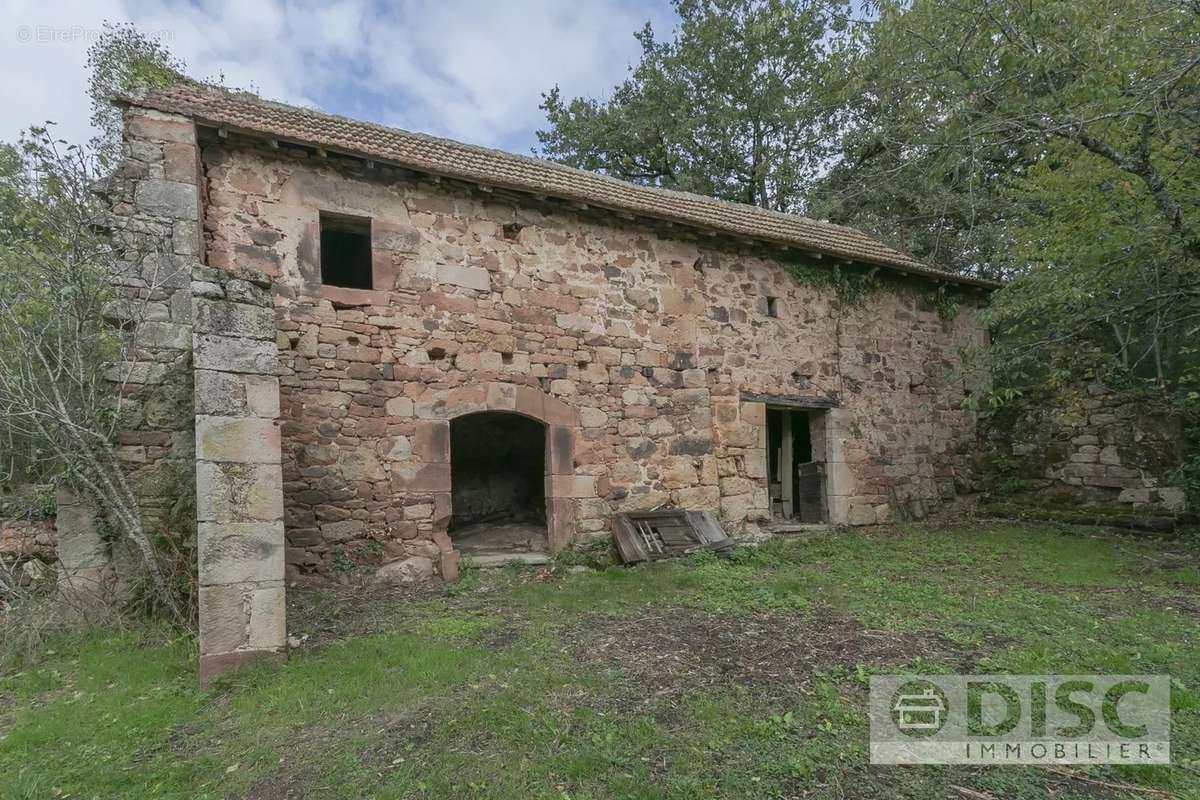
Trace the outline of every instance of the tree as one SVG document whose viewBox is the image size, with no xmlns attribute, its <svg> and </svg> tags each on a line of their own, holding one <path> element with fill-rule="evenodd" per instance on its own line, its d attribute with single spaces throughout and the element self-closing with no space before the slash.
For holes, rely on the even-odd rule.
<svg viewBox="0 0 1200 800">
<path fill-rule="evenodd" d="M 1030 376 L 1042 373 L 1045 353 L 1083 347 L 1111 355 L 1113 366 L 1129 376 L 1147 378 L 1160 387 L 1180 389 L 1200 385 L 1195 339 L 1200 332 L 1200 259 L 1193 258 L 1155 202 L 1118 167 L 1105 164 L 1061 142 L 1047 148 L 1054 155 L 1011 182 L 1010 193 L 1018 199 L 1009 227 L 1006 257 L 1025 266 L 1018 278 L 996 296 L 990 313 L 1008 369 L 1022 368 Z M 1193 164 L 1181 170 L 1200 180 L 1200 170 Z"/>
<path fill-rule="evenodd" d="M 920 0 L 911 4 L 885 2 L 857 45 L 846 100 L 845 156 L 822 183 L 819 204 L 835 220 L 879 229 L 925 256 L 961 271 L 1016 279 L 995 296 L 992 317 L 999 335 L 997 352 L 1011 369 L 1016 354 L 1044 366 L 1046 349 L 1085 345 L 1113 355 L 1120 366 L 1172 387 L 1192 371 L 1184 343 L 1197 332 L 1198 180 L 1195 153 L 1200 135 L 1200 5 L 1168 0 Z"/>
<path fill-rule="evenodd" d="M 1051 157 L 1054 143 L 1062 143 L 1126 174 L 1150 197 L 1190 255 L 1200 255 L 1184 187 L 1171 179 L 1190 142 L 1195 143 L 1198 104 L 1196 70 L 1200 38 L 1196 4 L 1167 0 L 926 0 L 913 3 L 885 2 L 860 45 L 846 102 L 851 123 L 844 139 L 846 155 L 822 195 L 835 215 L 850 221 L 874 208 L 888 209 L 896 196 L 905 198 L 907 224 L 964 231 L 1007 224 L 1008 206 L 1000 190 L 1008 177 Z M 973 267 L 980 271 L 997 268 L 988 249 L 975 254 Z M 849 204 L 841 204 L 834 195 L 848 187 L 858 188 Z M 956 258 L 942 251 L 946 262 Z M 965 269 L 971 259 L 959 259 Z"/>
<path fill-rule="evenodd" d="M 848 25 L 840 3 L 805 0 L 672 0 L 681 22 L 674 40 L 660 41 L 648 23 L 636 36 L 642 47 L 641 61 L 608 100 L 575 98 L 566 102 L 556 87 L 543 97 L 550 128 L 538 132 L 543 156 L 638 183 L 690 191 L 783 211 L 802 210 L 806 188 L 829 154 L 830 106 L 820 74 L 839 55 L 829 36 Z"/>
<path fill-rule="evenodd" d="M 113 222 L 92 192 L 98 180 L 120 163 L 123 118 L 112 97 L 186 81 L 183 64 L 160 43 L 129 26 L 105 23 L 103 34 L 88 50 L 93 123 L 101 132 L 86 148 L 53 139 L 48 127 L 33 127 L 16 146 L 0 144 L 0 452 L 10 481 L 18 477 L 60 481 L 96 502 L 110 528 L 133 544 L 143 561 L 155 599 L 175 621 L 187 627 L 191 621 L 164 570 L 159 550 L 144 521 L 136 494 L 114 448 L 116 435 L 124 422 L 128 373 L 138 362 L 138 331 L 156 287 L 157 271 L 146 266 L 168 262 L 149 237 L 104 227 Z M 144 291 L 137 296 L 118 291 L 123 273 L 131 268 L 146 276 Z"/>
<path fill-rule="evenodd" d="M 55 478 L 97 501 L 111 527 L 135 546 L 143 561 L 158 599 L 179 624 L 189 624 L 163 571 L 159 555 L 144 524 L 139 502 L 113 446 L 123 421 L 123 388 L 129 376 L 116 365 L 136 363 L 137 330 L 146 313 L 146 303 L 116 292 L 114 277 L 132 266 L 149 275 L 145 297 L 156 290 L 155 273 L 140 266 L 159 263 L 158 253 L 116 247 L 103 208 L 93 192 L 100 162 L 93 151 L 54 140 L 46 128 L 34 128 L 15 146 L 0 146 L 0 453 L 7 464 L 40 479 Z"/>
</svg>

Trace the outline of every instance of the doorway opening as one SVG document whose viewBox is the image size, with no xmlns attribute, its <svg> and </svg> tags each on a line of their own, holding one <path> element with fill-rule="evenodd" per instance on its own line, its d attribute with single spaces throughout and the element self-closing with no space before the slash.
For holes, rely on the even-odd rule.
<svg viewBox="0 0 1200 800">
<path fill-rule="evenodd" d="M 772 520 L 784 523 L 820 524 L 828 521 L 824 443 L 824 412 L 767 406 L 767 425 L 768 483 Z"/>
<path fill-rule="evenodd" d="M 546 428 L 541 422 L 515 413 L 486 411 L 455 418 L 450 425 L 451 453 L 451 517 L 449 533 L 455 548 L 467 554 L 528 552 L 549 553 L 546 517 L 545 476 Z"/>
</svg>

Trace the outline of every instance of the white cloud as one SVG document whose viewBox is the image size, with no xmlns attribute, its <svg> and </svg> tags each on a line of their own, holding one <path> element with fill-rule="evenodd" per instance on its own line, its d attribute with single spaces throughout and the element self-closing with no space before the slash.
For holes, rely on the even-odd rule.
<svg viewBox="0 0 1200 800">
<path fill-rule="evenodd" d="M 567 95 L 604 93 L 622 78 L 638 50 L 632 35 L 649 17 L 659 29 L 669 26 L 669 10 L 661 4 L 646 6 L 630 0 L 591 0 L 572 4 L 553 0 L 458 0 L 404 0 L 384 8 L 365 0 L 318 3 L 311 0 L 199 0 L 195 2 L 156 0 L 0 0 L 0 17 L 10 27 L 0 48 L 0 139 L 12 140 L 20 129 L 49 118 L 58 122 L 60 134 L 75 142 L 90 135 L 85 65 L 87 47 L 104 20 L 132 22 L 145 32 L 161 32 L 171 52 L 185 60 L 193 77 L 223 75 L 228 86 L 254 87 L 262 96 L 482 144 L 526 150 L 544 119 L 538 107 L 540 93 L 559 83 Z"/>
<path fill-rule="evenodd" d="M 555 0 L 526 0 L 517 12 L 513 4 L 480 1 L 450 5 L 433 2 L 407 2 L 389 23 L 371 30 L 367 43 L 376 82 L 410 99 L 402 113 L 428 122 L 436 133 L 482 143 L 500 142 L 537 127 L 544 120 L 538 108 L 541 93 L 558 83 L 570 94 L 591 94 L 606 91 L 624 75 L 626 66 L 636 57 L 637 45 L 631 34 L 645 21 L 645 12 L 612 3 L 562 3 Z M 402 126 L 414 124 L 402 115 L 393 121 Z M 417 35 L 405 37 L 398 34 L 408 29 Z"/>
<path fill-rule="evenodd" d="M 0 18 L 7 29 L 0 32 L 0 139 L 12 141 L 23 128 L 50 120 L 56 121 L 59 134 L 75 142 L 88 138 L 90 109 L 85 92 L 85 68 L 87 47 L 105 18 L 121 18 L 120 0 L 76 0 L 72 2 L 50 3 L 40 0 L 0 0 Z"/>
</svg>

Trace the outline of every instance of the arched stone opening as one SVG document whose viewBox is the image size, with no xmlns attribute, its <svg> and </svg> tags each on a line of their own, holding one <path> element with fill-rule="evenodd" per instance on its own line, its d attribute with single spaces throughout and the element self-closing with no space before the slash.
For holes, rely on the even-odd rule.
<svg viewBox="0 0 1200 800">
<path fill-rule="evenodd" d="M 541 421 L 515 412 L 503 411 L 482 411 L 457 417 L 450 421 L 451 509 L 448 531 L 453 547 L 468 555 L 523 552 L 547 554 L 550 550 L 547 522 L 547 426 Z"/>
<path fill-rule="evenodd" d="M 542 471 L 546 544 L 549 553 L 556 553 L 572 541 L 576 532 L 576 505 L 579 497 L 584 497 L 575 478 L 575 451 L 579 428 L 578 412 L 570 405 L 531 386 L 496 382 L 489 382 L 445 390 L 419 403 L 414 447 L 415 465 L 409 487 L 432 493 L 434 537 L 443 552 L 442 576 L 453 581 L 459 552 L 453 541 L 452 528 L 456 527 L 453 488 L 452 429 L 458 427 L 459 421 L 476 415 L 498 413 L 540 426 L 543 449 Z"/>
</svg>

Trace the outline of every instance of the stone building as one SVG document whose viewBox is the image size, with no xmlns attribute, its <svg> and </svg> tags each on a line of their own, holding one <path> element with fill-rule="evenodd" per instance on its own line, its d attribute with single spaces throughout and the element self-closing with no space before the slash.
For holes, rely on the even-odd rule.
<svg viewBox="0 0 1200 800">
<path fill-rule="evenodd" d="M 977 313 L 991 284 L 932 269 L 852 229 L 693 195 L 641 187 L 563 166 L 193 86 L 182 86 L 124 100 L 127 159 L 107 186 L 113 210 L 161 247 L 152 288 L 143 265 L 126 283 L 160 310 L 141 327 L 144 363 L 138 366 L 147 404 L 167 389 L 185 396 L 182 415 L 148 414 L 126 440 L 132 470 L 153 474 L 168 462 L 195 470 L 203 675 L 283 649 L 283 582 L 322 578 L 363 565 L 398 580 L 454 579 L 463 550 L 553 552 L 584 537 L 607 536 L 613 512 L 673 506 L 718 512 L 729 530 L 804 520 L 863 525 L 918 514 L 970 484 L 974 421 L 961 402 L 971 386 L 963 358 L 986 341 Z M 880 286 L 853 302 L 838 285 Z"/>
</svg>

